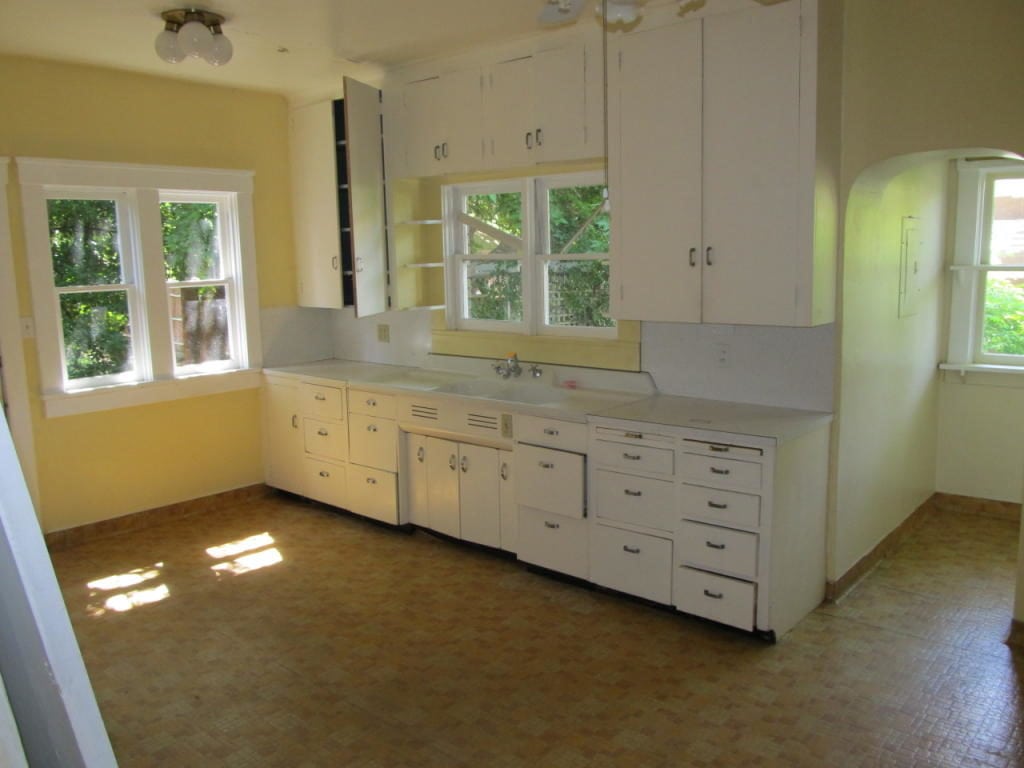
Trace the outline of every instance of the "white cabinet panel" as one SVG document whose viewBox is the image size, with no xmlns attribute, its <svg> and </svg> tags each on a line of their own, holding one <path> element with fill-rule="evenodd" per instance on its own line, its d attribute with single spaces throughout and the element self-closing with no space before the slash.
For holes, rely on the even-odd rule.
<svg viewBox="0 0 1024 768">
<path fill-rule="evenodd" d="M 345 461 L 347 457 L 348 436 L 344 422 L 323 421 L 306 417 L 303 421 L 304 441 L 304 448 L 307 453 L 339 461 Z"/>
<path fill-rule="evenodd" d="M 757 563 L 758 534 L 687 521 L 683 521 L 678 532 L 679 552 L 680 561 L 684 564 L 725 573 L 747 579 L 756 579 L 758 572 Z"/>
<path fill-rule="evenodd" d="M 467 444 L 459 444 L 459 486 L 460 536 L 465 540 L 497 548 L 501 542 L 500 498 L 498 485 L 499 479 L 499 458 L 497 449 Z"/>
<path fill-rule="evenodd" d="M 680 457 L 680 475 L 685 478 L 724 488 L 760 490 L 762 482 L 762 467 L 761 463 L 717 458 L 684 453 Z"/>
<path fill-rule="evenodd" d="M 531 416 L 517 415 L 515 419 L 515 431 L 517 442 L 543 446 L 581 453 L 585 453 L 587 449 L 587 424 L 562 421 L 558 420 Z"/>
<path fill-rule="evenodd" d="M 676 568 L 673 589 L 673 598 L 677 608 L 682 611 L 750 631 L 754 628 L 754 613 L 756 589 L 754 584 L 683 567 Z"/>
<path fill-rule="evenodd" d="M 584 455 L 527 445 L 518 444 L 515 451 L 517 479 L 516 486 L 516 499 L 519 505 L 577 518 L 583 518 L 585 508 Z"/>
<path fill-rule="evenodd" d="M 753 528 L 759 527 L 761 500 L 760 496 L 698 486 L 684 483 L 681 487 L 681 516 L 688 518 L 693 517 L 715 521 L 727 525 L 737 525 Z"/>
<path fill-rule="evenodd" d="M 305 494 L 305 479 L 303 457 L 303 436 L 300 413 L 299 388 L 296 381 L 266 377 L 264 381 L 263 395 L 264 401 L 264 466 L 267 485 L 297 494 Z"/>
<path fill-rule="evenodd" d="M 349 465 L 347 472 L 349 505 L 353 512 L 363 516 L 394 525 L 398 523 L 397 491 L 395 473 L 353 465 Z"/>
<path fill-rule="evenodd" d="M 595 463 L 631 472 L 640 472 L 667 475 L 672 475 L 674 471 L 674 451 L 670 449 L 658 448 L 599 440 L 592 445 L 591 456 Z"/>
<path fill-rule="evenodd" d="M 300 385 L 301 404 L 302 414 L 320 420 L 344 420 L 344 404 L 343 389 L 339 387 L 326 386 L 303 381 Z"/>
<path fill-rule="evenodd" d="M 594 475 L 596 480 L 593 491 L 598 518 L 632 524 L 672 532 L 680 521 L 676 501 L 675 486 L 673 482 L 618 473 L 599 469 Z"/>
<path fill-rule="evenodd" d="M 503 550 L 515 553 L 517 550 L 519 509 L 515 499 L 514 455 L 512 451 L 502 450 L 499 453 L 499 488 L 500 510 L 500 546 Z"/>
<path fill-rule="evenodd" d="M 349 433 L 350 449 L 350 459 L 353 463 L 394 472 L 397 464 L 397 427 L 394 421 L 360 413 L 350 413 Z"/>
<path fill-rule="evenodd" d="M 535 126 L 533 82 L 534 62 L 532 55 L 494 64 L 487 77 L 484 105 L 485 117 L 485 145 L 488 155 L 488 163 L 491 167 L 506 168 L 524 165 L 532 162 L 535 148 Z"/>
<path fill-rule="evenodd" d="M 427 439 L 424 435 L 403 433 L 404 446 L 403 450 L 404 464 L 400 481 L 404 488 L 403 495 L 405 507 L 404 513 L 406 518 L 403 522 L 429 528 L 428 484 L 429 480 L 426 461 Z"/>
<path fill-rule="evenodd" d="M 346 466 L 307 457 L 304 461 L 305 483 L 305 495 L 316 500 L 341 508 L 347 509 L 349 505 L 349 497 L 347 492 L 346 471 Z"/>
<path fill-rule="evenodd" d="M 542 567 L 582 579 L 588 576 L 588 556 L 589 544 L 586 520 L 569 518 L 539 510 L 521 507 L 519 514 L 519 547 L 517 553 L 518 559 Z"/>
<path fill-rule="evenodd" d="M 590 579 L 597 584 L 664 604 L 671 604 L 672 566 L 672 544 L 670 540 L 595 524 L 591 533 L 591 560 Z"/>
<path fill-rule="evenodd" d="M 426 469 L 429 480 L 427 491 L 428 515 L 428 524 L 431 529 L 455 537 L 460 537 L 459 487 L 458 468 L 458 444 L 453 441 L 430 437 L 426 441 Z"/>
<path fill-rule="evenodd" d="M 349 408 L 351 412 L 375 416 L 379 418 L 390 419 L 396 418 L 397 404 L 397 398 L 393 395 L 354 389 L 350 389 L 348 394 Z"/>
<path fill-rule="evenodd" d="M 423 177 L 468 170 L 479 170 L 482 165 L 481 106 L 481 76 L 479 70 L 462 70 L 408 83 L 404 87 L 403 135 L 406 145 L 406 165 L 403 176 Z"/>
</svg>

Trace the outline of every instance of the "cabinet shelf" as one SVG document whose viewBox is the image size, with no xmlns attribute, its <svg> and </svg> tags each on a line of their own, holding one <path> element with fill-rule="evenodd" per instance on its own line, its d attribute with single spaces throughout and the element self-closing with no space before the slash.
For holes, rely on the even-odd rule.
<svg viewBox="0 0 1024 768">
<path fill-rule="evenodd" d="M 421 263 L 409 263 L 403 266 L 410 269 L 419 269 L 442 268 L 445 266 L 444 262 L 425 262 Z"/>
<path fill-rule="evenodd" d="M 425 219 L 410 219 L 396 222 L 393 226 L 407 226 L 430 225 L 443 224 L 443 219 L 423 218 Z"/>
</svg>

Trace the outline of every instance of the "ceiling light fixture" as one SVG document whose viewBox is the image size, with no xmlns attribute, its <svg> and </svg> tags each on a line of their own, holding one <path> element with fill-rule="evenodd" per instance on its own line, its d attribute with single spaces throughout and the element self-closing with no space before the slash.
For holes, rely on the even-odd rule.
<svg viewBox="0 0 1024 768">
<path fill-rule="evenodd" d="M 642 16 L 641 5 L 644 0 L 603 0 L 596 8 L 597 14 L 608 27 L 624 27 L 634 24 Z"/>
<path fill-rule="evenodd" d="M 557 26 L 575 21 L 580 14 L 585 4 L 585 0 L 546 0 L 544 7 L 538 17 L 538 25 L 546 27 Z"/>
<path fill-rule="evenodd" d="M 156 36 L 155 49 L 158 56 L 169 63 L 178 63 L 188 58 L 201 58 L 214 66 L 220 66 L 230 61 L 233 53 L 233 47 L 230 41 L 223 33 L 221 27 L 225 19 L 219 14 L 195 8 L 167 10 L 160 14 L 165 23 L 165 28 Z"/>
</svg>

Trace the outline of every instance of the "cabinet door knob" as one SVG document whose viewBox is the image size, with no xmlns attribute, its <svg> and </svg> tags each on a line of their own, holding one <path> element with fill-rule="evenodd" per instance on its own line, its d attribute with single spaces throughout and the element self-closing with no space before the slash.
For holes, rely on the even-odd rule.
<svg viewBox="0 0 1024 768">
<path fill-rule="evenodd" d="M 623 545 L 623 551 L 632 554 L 640 554 L 640 547 L 632 547 L 628 545 Z"/>
<path fill-rule="evenodd" d="M 717 543 L 709 541 L 706 541 L 705 544 L 707 548 L 718 550 L 725 550 L 727 546 L 723 543 Z"/>
<path fill-rule="evenodd" d="M 457 466 L 457 458 L 455 454 L 450 454 L 448 465 L 449 463 L 450 470 L 455 471 Z"/>
<path fill-rule="evenodd" d="M 714 599 L 719 600 L 723 599 L 723 593 L 719 592 L 712 592 L 708 589 L 704 589 L 703 592 L 704 596 Z"/>
<path fill-rule="evenodd" d="M 448 146 L 447 142 L 442 142 L 441 147 L 441 154 L 443 158 L 447 158 L 449 153 L 448 152 Z"/>
<path fill-rule="evenodd" d="M 500 470 L 500 479 L 508 481 L 509 477 L 508 463 L 502 463 Z"/>
<path fill-rule="evenodd" d="M 696 258 L 697 248 L 691 247 L 689 250 L 689 264 L 692 268 L 696 266 Z"/>
<path fill-rule="evenodd" d="M 433 154 L 436 161 L 441 161 L 441 148 L 440 143 L 439 145 L 435 145 Z"/>
<path fill-rule="evenodd" d="M 324 428 L 319 428 L 317 432 L 318 436 L 324 436 L 324 437 L 329 435 L 328 430 Z"/>
<path fill-rule="evenodd" d="M 291 427 L 297 429 L 298 427 L 298 418 L 297 414 L 293 414 L 291 418 Z"/>
<path fill-rule="evenodd" d="M 378 484 L 376 478 L 371 477 L 367 477 L 366 479 L 366 483 L 372 485 Z"/>
<path fill-rule="evenodd" d="M 533 148 L 533 132 L 526 132 L 524 140 L 525 145 L 528 150 Z"/>
<path fill-rule="evenodd" d="M 366 400 L 366 405 L 370 407 L 375 407 L 377 406 L 377 402 L 375 399 L 371 398 Z"/>
<path fill-rule="evenodd" d="M 314 399 L 322 402 L 326 400 L 326 396 L 321 393 L 317 393 L 314 395 Z"/>
<path fill-rule="evenodd" d="M 330 473 L 329 472 L 325 470 L 321 470 L 320 472 L 319 470 L 319 476 L 324 478 L 328 478 L 330 477 Z"/>
<path fill-rule="evenodd" d="M 543 136 L 541 127 L 535 130 L 536 144 L 537 148 L 538 147 L 542 146 L 543 142 Z"/>
<path fill-rule="evenodd" d="M 460 463 L 460 467 L 462 472 L 464 473 L 468 472 L 468 456 L 462 456 Z"/>
<path fill-rule="evenodd" d="M 373 433 L 377 432 L 378 430 L 377 426 L 373 424 L 371 424 L 366 427 L 366 431 Z"/>
<path fill-rule="evenodd" d="M 707 246 L 705 253 L 705 262 L 707 266 L 712 266 L 713 262 L 712 257 L 713 250 L 711 246 Z"/>
<path fill-rule="evenodd" d="M 332 270 L 337 271 L 338 269 L 339 261 L 338 256 L 332 256 L 331 262 L 331 266 Z"/>
<path fill-rule="evenodd" d="M 417 449 L 416 456 L 418 462 L 423 463 L 425 459 L 425 451 L 422 446 Z"/>
</svg>

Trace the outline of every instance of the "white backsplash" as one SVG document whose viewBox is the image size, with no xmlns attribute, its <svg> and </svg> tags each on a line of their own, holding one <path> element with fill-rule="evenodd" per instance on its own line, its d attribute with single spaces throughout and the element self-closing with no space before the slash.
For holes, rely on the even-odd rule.
<svg viewBox="0 0 1024 768">
<path fill-rule="evenodd" d="M 295 307 L 274 307 L 262 309 L 260 315 L 264 367 L 278 367 L 303 363 L 334 356 L 334 346 L 331 331 L 331 310 L 314 309 Z"/>
</svg>

